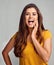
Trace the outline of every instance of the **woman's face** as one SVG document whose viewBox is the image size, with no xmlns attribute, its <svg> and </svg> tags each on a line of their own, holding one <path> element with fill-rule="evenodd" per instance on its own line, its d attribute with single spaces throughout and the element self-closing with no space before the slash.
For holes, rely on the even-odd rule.
<svg viewBox="0 0 54 65">
<path fill-rule="evenodd" d="M 29 7 L 26 11 L 25 15 L 25 19 L 26 25 L 30 28 L 32 28 L 36 25 L 38 25 L 38 16 L 37 12 L 35 8 L 31 7 L 30 9 Z"/>
</svg>

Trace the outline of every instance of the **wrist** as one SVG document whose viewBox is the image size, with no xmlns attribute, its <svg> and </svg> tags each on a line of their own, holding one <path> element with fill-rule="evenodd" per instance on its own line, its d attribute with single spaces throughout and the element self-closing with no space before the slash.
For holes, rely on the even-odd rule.
<svg viewBox="0 0 54 65">
<path fill-rule="evenodd" d="M 32 37 L 31 35 L 32 39 L 36 39 L 36 35 L 32 35 Z"/>
</svg>

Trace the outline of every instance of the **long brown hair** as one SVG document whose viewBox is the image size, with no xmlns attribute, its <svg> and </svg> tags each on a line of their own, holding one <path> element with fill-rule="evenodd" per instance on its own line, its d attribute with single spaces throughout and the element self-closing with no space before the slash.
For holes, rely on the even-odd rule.
<svg viewBox="0 0 54 65">
<path fill-rule="evenodd" d="M 14 53 L 16 57 L 22 57 L 22 53 L 21 55 L 22 52 L 25 48 L 27 44 L 27 37 L 29 33 L 28 30 L 28 28 L 25 23 L 25 14 L 27 9 L 32 7 L 35 8 L 38 14 L 38 27 L 37 36 L 37 40 L 39 37 L 40 41 L 39 41 L 40 43 L 43 39 L 41 32 L 42 30 L 46 30 L 45 29 L 43 25 L 43 20 L 42 15 L 39 9 L 35 4 L 31 3 L 27 5 L 26 5 L 23 10 L 21 15 L 19 25 L 19 29 L 16 36 L 15 40 Z M 22 46 L 23 46 L 23 47 L 22 48 Z"/>
</svg>

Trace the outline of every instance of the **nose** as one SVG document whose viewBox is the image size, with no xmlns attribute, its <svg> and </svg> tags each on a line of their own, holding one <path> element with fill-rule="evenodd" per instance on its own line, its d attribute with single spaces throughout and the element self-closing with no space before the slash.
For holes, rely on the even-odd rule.
<svg viewBox="0 0 54 65">
<path fill-rule="evenodd" d="M 30 13 L 29 18 L 32 18 L 32 14 L 31 15 Z"/>
</svg>

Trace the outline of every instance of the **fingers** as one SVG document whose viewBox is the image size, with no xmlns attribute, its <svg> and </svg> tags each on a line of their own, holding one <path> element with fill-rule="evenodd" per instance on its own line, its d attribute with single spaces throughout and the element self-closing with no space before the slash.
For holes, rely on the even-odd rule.
<svg viewBox="0 0 54 65">
<path fill-rule="evenodd" d="M 34 26 L 35 28 L 36 26 L 36 22 Z"/>
</svg>

